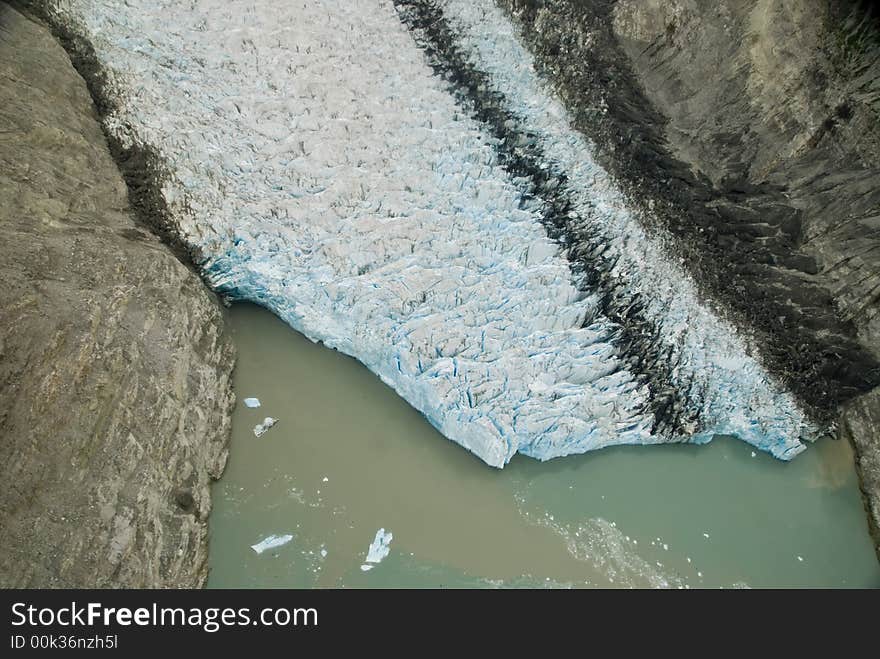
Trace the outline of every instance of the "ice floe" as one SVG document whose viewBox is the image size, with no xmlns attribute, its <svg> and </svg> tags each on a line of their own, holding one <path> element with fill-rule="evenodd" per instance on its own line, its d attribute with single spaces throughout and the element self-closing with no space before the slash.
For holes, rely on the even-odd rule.
<svg viewBox="0 0 880 659">
<path fill-rule="evenodd" d="M 253 432 L 256 437 L 260 437 L 267 432 L 267 431 L 278 423 L 278 420 L 272 417 L 266 417 L 262 422 L 258 424 L 254 427 Z"/>
<path fill-rule="evenodd" d="M 366 561 L 361 567 L 361 571 L 369 571 L 384 559 L 390 553 L 390 546 L 393 536 L 391 532 L 386 532 L 384 528 L 381 528 L 377 531 L 374 539 L 369 546 Z"/>
<path fill-rule="evenodd" d="M 251 546 L 254 552 L 261 554 L 267 550 L 277 548 L 285 545 L 293 539 L 293 535 L 288 534 L 280 535 L 271 534 L 259 542 Z"/>
</svg>

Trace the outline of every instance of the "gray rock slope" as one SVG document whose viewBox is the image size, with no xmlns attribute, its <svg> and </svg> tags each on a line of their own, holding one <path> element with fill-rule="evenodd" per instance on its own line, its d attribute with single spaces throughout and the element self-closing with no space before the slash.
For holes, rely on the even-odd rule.
<svg viewBox="0 0 880 659">
<path fill-rule="evenodd" d="M 222 308 L 194 273 L 134 217 L 124 182 L 104 140 L 87 87 L 49 31 L 0 2 L 0 278 L 0 479 L 4 483 L 0 504 L 0 587 L 191 587 L 203 584 L 207 576 L 207 517 L 210 510 L 209 482 L 224 469 L 233 396 L 229 382 L 235 354 L 223 327 Z"/>
<path fill-rule="evenodd" d="M 867 4 L 848 0 L 751 0 L 719 3 L 708 0 L 498 0 L 518 21 L 530 49 L 571 110 L 578 128 L 595 140 L 608 167 L 638 203 L 649 204 L 662 229 L 676 238 L 676 246 L 704 292 L 759 339 L 762 361 L 828 425 L 853 441 L 874 536 L 880 552 L 880 506 L 878 400 L 880 335 L 880 26 L 867 12 Z"/>
<path fill-rule="evenodd" d="M 796 245 L 807 259 L 793 265 L 792 273 L 805 282 L 814 283 L 832 295 L 840 319 L 854 326 L 856 336 L 869 354 L 880 352 L 880 75 L 877 18 L 867 12 L 867 3 L 820 0 L 755 0 L 734 5 L 693 0 L 622 0 L 615 6 L 613 27 L 649 97 L 669 120 L 664 131 L 676 156 L 717 182 L 736 172 L 736 179 L 781 190 L 786 204 L 798 212 L 800 223 Z M 880 390 L 876 389 L 844 405 L 838 435 L 852 442 L 876 550 L 880 558 Z M 813 310 L 800 323 L 818 333 L 830 352 L 838 340 Z M 871 362 L 857 359 L 845 368 L 853 373 Z"/>
<path fill-rule="evenodd" d="M 840 438 L 849 441 L 854 448 L 856 459 L 856 468 L 859 475 L 861 488 L 876 552 L 880 560 L 880 388 L 849 403 L 842 414 L 839 431 Z"/>
</svg>

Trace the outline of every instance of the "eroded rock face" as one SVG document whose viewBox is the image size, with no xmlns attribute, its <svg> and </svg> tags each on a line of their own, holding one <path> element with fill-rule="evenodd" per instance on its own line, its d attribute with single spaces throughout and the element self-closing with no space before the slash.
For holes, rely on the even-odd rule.
<svg viewBox="0 0 880 659">
<path fill-rule="evenodd" d="M 856 452 L 856 467 L 859 475 L 862 492 L 868 514 L 869 526 L 877 555 L 880 560 L 880 487 L 880 389 L 875 391 L 852 402 L 845 408 L 841 418 L 840 431 L 841 438 L 850 441 Z"/>
<path fill-rule="evenodd" d="M 676 156 L 717 184 L 732 177 L 758 187 L 765 184 L 784 192 L 780 201 L 800 212 L 801 230 L 794 243 L 806 258 L 788 264 L 791 271 L 812 275 L 832 293 L 843 321 L 853 323 L 865 345 L 876 353 L 880 348 L 880 317 L 877 300 L 880 272 L 878 217 L 880 191 L 880 106 L 873 91 L 879 73 L 868 66 L 871 46 L 860 45 L 847 16 L 864 18 L 856 3 L 839 0 L 753 0 L 733 5 L 699 0 L 623 0 L 614 6 L 613 28 L 649 98 L 668 119 L 663 132 Z M 864 29 L 875 29 L 868 20 Z"/>
<path fill-rule="evenodd" d="M 225 464 L 233 394 L 229 385 L 234 351 L 223 329 L 222 308 L 200 280 L 145 228 L 134 221 L 124 183 L 105 142 L 86 86 L 48 30 L 0 3 L 0 228 L 0 467 L 4 495 L 0 499 L 0 585 L 43 587 L 191 587 L 203 584 L 207 575 L 207 517 L 210 510 L 209 480 L 219 476 Z"/>
</svg>

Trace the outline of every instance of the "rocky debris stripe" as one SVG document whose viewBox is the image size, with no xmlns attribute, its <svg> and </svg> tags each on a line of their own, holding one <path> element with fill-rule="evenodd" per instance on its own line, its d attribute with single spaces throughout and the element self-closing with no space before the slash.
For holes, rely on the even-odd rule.
<svg viewBox="0 0 880 659">
<path fill-rule="evenodd" d="M 653 416 L 652 432 L 683 435 L 687 426 L 692 432 L 698 421 L 695 410 L 699 407 L 689 398 L 694 393 L 690 384 L 682 388 L 671 381 L 670 374 L 675 365 L 669 350 L 665 350 L 658 339 L 659 329 L 646 316 L 637 295 L 616 286 L 607 273 L 613 266 L 603 260 L 602 236 L 587 235 L 577 230 L 578 216 L 567 187 L 567 174 L 553 167 L 537 140 L 508 108 L 507 98 L 495 89 L 489 76 L 475 67 L 457 44 L 456 34 L 445 19 L 441 8 L 435 2 L 396 0 L 395 4 L 404 23 L 413 30 L 435 74 L 448 81 L 450 90 L 495 139 L 493 144 L 502 165 L 524 187 L 522 205 L 540 207 L 539 217 L 549 236 L 563 247 L 576 279 L 584 290 L 597 294 L 599 311 L 618 326 L 612 342 L 619 357 L 640 383 L 646 384 L 650 391 L 648 406 Z"/>
<path fill-rule="evenodd" d="M 635 204 L 651 206 L 650 219 L 675 238 L 675 248 L 703 294 L 721 304 L 734 319 L 756 335 L 755 345 L 763 364 L 795 394 L 818 424 L 833 425 L 840 405 L 880 384 L 879 348 L 860 343 L 854 326 L 878 315 L 868 287 L 877 285 L 877 263 L 849 250 L 877 251 L 876 231 L 868 229 L 880 201 L 878 168 L 859 169 L 854 163 L 873 159 L 839 144 L 824 144 L 787 159 L 793 125 L 811 122 L 799 99 L 785 97 L 768 104 L 769 87 L 806 92 L 818 86 L 818 94 L 833 85 L 826 67 L 808 60 L 821 50 L 808 33 L 786 22 L 800 12 L 821 14 L 829 3 L 814 1 L 810 9 L 795 4 L 756 2 L 718 9 L 717 3 L 664 1 L 498 0 L 532 53 L 538 70 L 562 97 L 576 129 L 591 138 L 600 159 Z M 776 78 L 750 79 L 752 65 L 728 50 L 731 41 L 744 52 L 786 52 L 790 41 L 802 39 L 784 68 L 804 59 L 804 78 L 780 80 L 789 68 L 775 69 Z M 738 13 L 761 12 L 779 34 L 736 33 L 742 28 Z M 778 172 L 752 170 L 755 151 L 776 159 Z M 837 103 L 826 124 L 838 126 L 850 110 Z M 651 41 L 634 40 L 640 25 L 647 25 Z M 706 70 L 698 80 L 684 76 L 682 69 Z M 657 102 L 665 102 L 665 110 L 680 113 L 669 118 L 657 110 Z M 822 272 L 813 253 L 830 261 Z M 704 156 L 697 161 L 686 159 L 697 149 Z M 711 68 L 718 59 L 723 69 Z"/>
</svg>

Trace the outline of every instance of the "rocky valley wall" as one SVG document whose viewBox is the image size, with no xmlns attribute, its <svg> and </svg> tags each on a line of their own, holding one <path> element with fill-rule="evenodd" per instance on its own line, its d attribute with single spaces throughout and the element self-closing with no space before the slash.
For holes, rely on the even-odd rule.
<svg viewBox="0 0 880 659">
<path fill-rule="evenodd" d="M 126 186 L 108 148 L 86 85 L 49 30 L 0 2 L 0 278 L 0 478 L 4 482 L 0 508 L 0 586 L 9 587 L 195 587 L 207 578 L 207 518 L 211 505 L 208 485 L 225 467 L 233 395 L 229 384 L 235 353 L 223 326 L 223 311 L 215 296 L 133 213 Z"/>
</svg>

